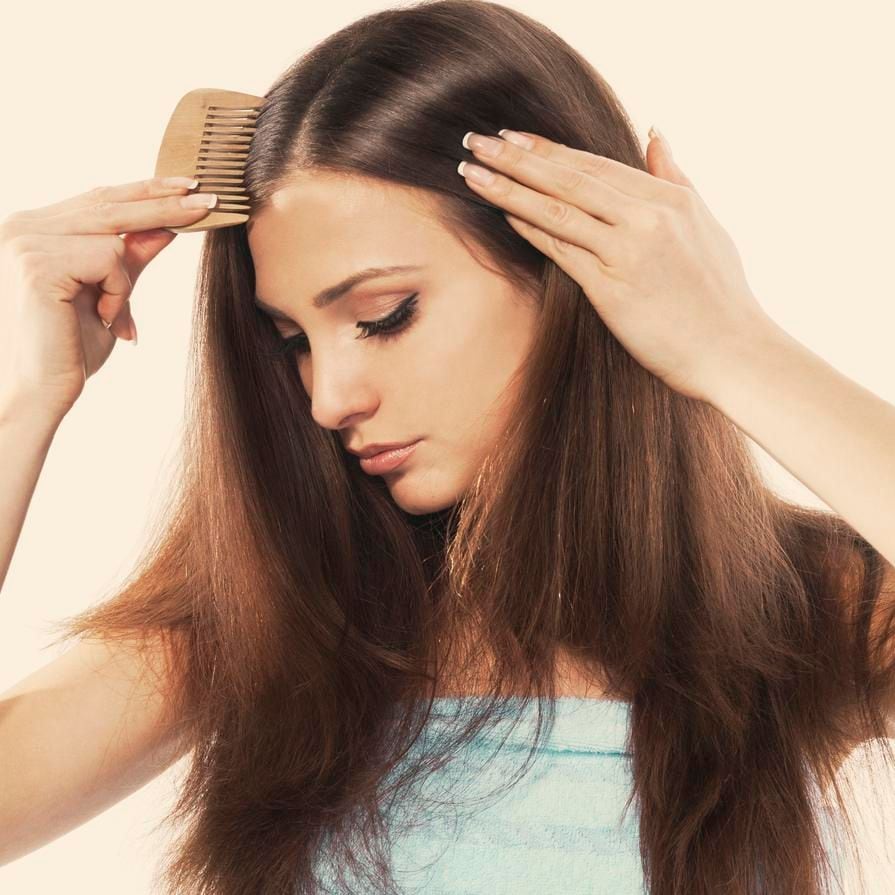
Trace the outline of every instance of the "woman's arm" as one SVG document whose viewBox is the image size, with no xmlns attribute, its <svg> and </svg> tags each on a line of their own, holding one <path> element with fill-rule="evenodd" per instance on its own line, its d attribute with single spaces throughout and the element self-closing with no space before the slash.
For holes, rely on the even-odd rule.
<svg viewBox="0 0 895 895">
<path fill-rule="evenodd" d="M 895 435 L 895 407 L 841 373 L 775 323 L 732 348 L 726 365 L 716 370 L 710 402 L 865 537 L 890 564 L 885 572 L 881 617 L 885 617 L 895 593 Z M 895 703 L 883 707 L 888 737 L 895 737 Z"/>
<path fill-rule="evenodd" d="M 53 414 L 23 400 L 16 400 L 4 395 L 0 397 L 0 591 L 6 578 L 35 488 L 62 416 Z"/>
<path fill-rule="evenodd" d="M 852 526 L 890 562 L 895 566 L 895 407 L 840 372 L 775 323 L 737 343 L 716 373 L 708 401 L 727 417 Z"/>
</svg>

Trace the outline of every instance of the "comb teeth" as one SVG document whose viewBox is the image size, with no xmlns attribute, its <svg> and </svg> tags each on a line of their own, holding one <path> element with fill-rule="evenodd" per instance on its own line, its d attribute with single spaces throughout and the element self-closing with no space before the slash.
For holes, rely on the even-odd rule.
<svg viewBox="0 0 895 895">
<path fill-rule="evenodd" d="M 247 148 L 256 129 L 254 123 L 258 110 L 211 105 L 206 115 L 196 168 L 200 191 L 219 193 L 219 202 L 216 208 L 228 211 L 249 211 L 249 197 L 245 193 L 242 177 L 244 170 L 244 161 L 248 155 Z"/>
<path fill-rule="evenodd" d="M 202 88 L 188 93 L 180 100 L 170 120 L 163 139 L 156 166 L 156 176 L 182 175 L 197 178 L 199 182 L 198 192 L 214 193 L 219 195 L 218 204 L 201 220 L 192 225 L 168 228 L 175 232 L 211 229 L 241 223 L 248 219 L 251 200 L 245 188 L 243 177 L 249 146 L 256 130 L 256 121 L 261 109 L 268 102 L 265 98 L 237 92 Z"/>
</svg>

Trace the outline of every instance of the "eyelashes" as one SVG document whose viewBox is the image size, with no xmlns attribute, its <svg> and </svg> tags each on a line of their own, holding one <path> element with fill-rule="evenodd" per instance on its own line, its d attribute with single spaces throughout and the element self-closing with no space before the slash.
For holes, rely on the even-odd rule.
<svg viewBox="0 0 895 895">
<path fill-rule="evenodd" d="M 387 340 L 396 336 L 408 328 L 417 314 L 418 291 L 404 299 L 393 312 L 384 317 L 374 321 L 359 321 L 356 325 L 362 332 L 361 339 L 377 337 L 383 340 Z M 305 355 L 309 350 L 306 335 L 302 333 L 282 340 L 275 352 L 275 357 L 282 360 L 293 354 Z"/>
</svg>

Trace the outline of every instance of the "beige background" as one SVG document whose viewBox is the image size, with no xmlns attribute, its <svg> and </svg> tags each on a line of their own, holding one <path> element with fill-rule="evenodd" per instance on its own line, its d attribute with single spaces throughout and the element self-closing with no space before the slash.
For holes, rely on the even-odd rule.
<svg viewBox="0 0 895 895">
<path fill-rule="evenodd" d="M 895 403 L 893 228 L 892 123 L 891 90 L 895 77 L 887 3 L 856 0 L 844 5 L 754 0 L 749 5 L 711 2 L 576 3 L 571 0 L 518 0 L 509 4 L 543 21 L 579 49 L 613 85 L 644 141 L 653 122 L 667 134 L 679 161 L 739 247 L 754 292 L 775 319 L 834 367 Z M 0 66 L 6 96 L 1 213 L 42 205 L 92 188 L 151 176 L 162 130 L 179 96 L 200 85 L 262 93 L 282 70 L 316 41 L 379 4 L 341 0 L 308 7 L 257 0 L 250 5 L 164 2 L 129 4 L 88 1 L 75 4 L 20 3 L 6 16 Z M 127 574 L 171 471 L 184 397 L 184 365 L 199 234 L 181 234 L 145 272 L 134 293 L 133 308 L 140 331 L 140 346 L 121 343 L 64 422 L 49 453 L 0 602 L 0 691 L 54 656 L 46 647 L 48 622 L 87 606 Z M 0 870 L 0 891 L 7 893 L 150 893 L 161 840 L 149 834 L 172 801 L 179 765 L 142 790 L 66 836 Z M 756 447 L 774 486 L 804 503 L 818 505 L 818 499 Z M 874 892 L 889 891 L 883 882 L 895 866 L 879 864 Z M 883 837 L 871 829 L 866 838 L 869 862 Z M 880 794 L 867 790 L 863 798 L 872 805 Z"/>
</svg>

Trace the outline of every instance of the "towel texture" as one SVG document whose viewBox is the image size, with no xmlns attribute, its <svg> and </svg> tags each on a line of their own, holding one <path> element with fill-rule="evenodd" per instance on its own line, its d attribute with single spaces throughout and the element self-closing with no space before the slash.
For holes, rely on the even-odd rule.
<svg viewBox="0 0 895 895">
<path fill-rule="evenodd" d="M 637 801 L 630 798 L 633 784 L 628 747 L 629 703 L 564 696 L 556 699 L 553 731 L 544 739 L 527 773 L 510 787 L 502 789 L 522 768 L 536 729 L 537 701 L 521 698 L 521 722 L 513 728 L 511 717 L 482 732 L 451 762 L 427 777 L 389 810 L 389 818 L 410 827 L 393 841 L 392 865 L 396 880 L 406 895 L 539 895 L 647 895 L 639 851 Z M 432 716 L 416 748 L 427 748 L 433 738 L 457 728 L 456 713 L 464 711 L 477 697 L 445 697 L 435 700 Z M 324 871 L 323 882 L 333 879 Z"/>
<path fill-rule="evenodd" d="M 561 892 L 565 895 L 641 895 L 645 892 L 639 854 L 635 804 L 622 816 L 632 786 L 626 742 L 628 727 L 628 703 L 565 697 L 556 700 L 554 726 L 525 776 L 504 793 L 488 797 L 522 768 L 536 725 L 537 702 L 525 701 L 522 723 L 513 728 L 507 722 L 480 734 L 460 760 L 427 779 L 420 801 L 408 810 L 422 812 L 421 825 L 396 842 L 393 857 L 396 878 L 407 893 L 425 892 L 429 895 L 489 895 Z M 441 801 L 443 792 L 449 799 L 462 799 L 459 810 L 452 805 L 440 811 L 429 803 Z M 440 699 L 435 706 L 447 715 L 457 709 L 457 699 Z M 449 723 L 436 717 L 430 726 L 436 736 L 440 725 Z M 465 806 L 483 796 L 485 802 L 474 809 Z"/>
</svg>

